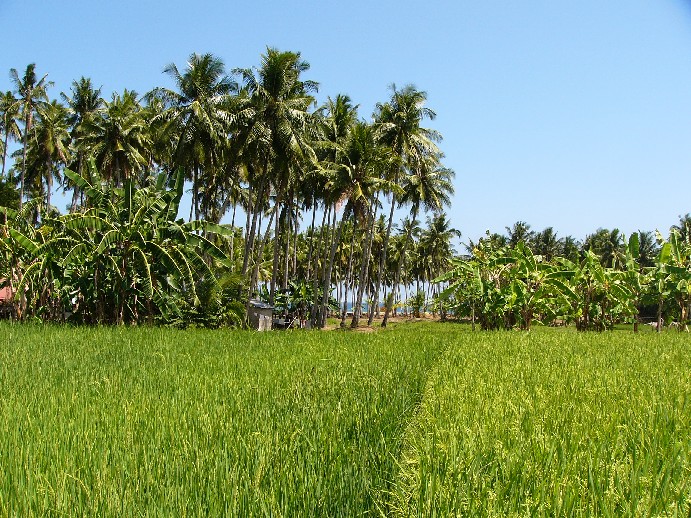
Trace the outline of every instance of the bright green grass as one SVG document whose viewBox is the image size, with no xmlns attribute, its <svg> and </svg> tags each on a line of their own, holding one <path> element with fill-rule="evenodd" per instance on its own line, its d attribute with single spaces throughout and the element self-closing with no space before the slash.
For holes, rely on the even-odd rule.
<svg viewBox="0 0 691 518">
<path fill-rule="evenodd" d="M 691 511 L 691 344 L 688 334 L 673 333 L 636 335 L 625 331 L 602 334 L 578 334 L 569 330 L 537 329 L 532 332 L 471 333 L 466 326 L 417 323 L 378 333 L 295 331 L 267 333 L 149 329 L 78 329 L 0 324 L 0 516 L 347 516 L 370 515 L 441 516 L 594 516 L 687 516 Z"/>
<path fill-rule="evenodd" d="M 79 329 L 0 325 L 0 515 L 185 516 L 353 516 L 377 510 L 376 504 L 394 476 L 402 433 L 420 398 L 428 368 L 444 346 L 440 340 L 419 341 L 415 334 L 295 332 L 273 333 L 186 331 L 151 329 Z"/>
<path fill-rule="evenodd" d="M 634 335 L 626 332 L 587 334 L 542 329 L 531 333 L 458 333 L 453 344 L 430 377 L 421 409 L 407 432 L 399 477 L 388 508 L 393 514 L 421 516 L 689 516 L 691 512 L 691 339 L 684 333 Z"/>
</svg>

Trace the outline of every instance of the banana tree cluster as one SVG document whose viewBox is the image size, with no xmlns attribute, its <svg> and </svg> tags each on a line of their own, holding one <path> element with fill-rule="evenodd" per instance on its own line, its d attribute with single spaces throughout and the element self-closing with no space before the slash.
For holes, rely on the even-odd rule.
<svg viewBox="0 0 691 518">
<path fill-rule="evenodd" d="M 563 287 L 569 273 L 544 260 L 542 256 L 535 254 L 520 241 L 514 248 L 506 246 L 495 248 L 488 242 L 484 242 L 475 247 L 473 260 L 455 260 L 453 269 L 437 281 L 450 283 L 441 294 L 441 298 L 453 298 L 455 312 L 470 316 L 474 327 L 476 320 L 486 330 L 516 327 L 529 330 L 534 321 L 554 320 L 558 314 L 556 308 L 564 305 Z"/>
<path fill-rule="evenodd" d="M 482 240 L 473 250 L 472 258 L 466 260 L 456 259 L 451 271 L 436 280 L 449 285 L 440 296 L 452 302 L 456 315 L 470 317 L 474 327 L 477 321 L 483 329 L 519 328 L 529 330 L 533 322 L 574 324 L 578 331 L 592 330 L 601 331 L 612 328 L 615 323 L 632 321 L 637 332 L 641 306 L 657 304 L 657 329 L 662 329 L 663 309 L 666 300 L 675 300 L 676 310 L 671 318 L 676 318 L 680 328 L 688 327 L 691 310 L 691 243 L 673 228 L 667 241 L 658 233 L 661 247 L 653 266 L 642 266 L 639 256 L 639 236 L 636 232 L 629 239 L 624 258 L 610 267 L 603 265 L 600 257 L 587 249 L 577 262 L 558 256 L 546 261 L 545 256 L 537 255 L 521 242 L 514 246 L 497 246 L 489 240 Z"/>
<path fill-rule="evenodd" d="M 15 294 L 16 314 L 19 319 L 35 317 L 45 320 L 66 320 L 92 324 L 103 323 L 126 324 L 174 321 L 199 304 L 198 289 L 201 285 L 208 291 L 218 287 L 219 274 L 228 257 L 211 239 L 221 239 L 230 232 L 220 226 L 201 221 L 184 222 L 176 219 L 184 180 L 182 173 L 173 178 L 174 188 L 166 188 L 167 175 L 163 174 L 143 188 L 135 189 L 132 180 L 125 180 L 122 187 L 114 187 L 93 173 L 90 180 L 66 169 L 65 173 L 84 193 L 85 205 L 82 211 L 64 215 L 55 212 L 44 214 L 39 225 L 28 223 L 27 214 L 34 209 L 29 202 L 18 211 L 0 207 L 0 252 L 3 256 L 0 276 Z"/>
<path fill-rule="evenodd" d="M 667 241 L 658 232 L 657 239 L 662 245 L 654 266 L 648 269 L 647 280 L 650 295 L 657 303 L 657 330 L 661 329 L 663 324 L 662 311 L 665 301 L 670 300 L 674 301 L 678 316 L 678 325 L 686 330 L 691 322 L 691 235 L 687 232 L 683 233 L 673 227 Z"/>
</svg>

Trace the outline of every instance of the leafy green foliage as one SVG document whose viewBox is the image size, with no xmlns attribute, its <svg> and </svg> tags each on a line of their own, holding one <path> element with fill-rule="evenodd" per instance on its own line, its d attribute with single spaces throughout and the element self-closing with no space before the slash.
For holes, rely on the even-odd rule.
<svg viewBox="0 0 691 518">
<path fill-rule="evenodd" d="M 424 291 L 417 291 L 413 296 L 408 299 L 407 304 L 411 307 L 414 318 L 421 318 L 421 313 L 425 310 L 427 303 L 426 297 Z"/>
<path fill-rule="evenodd" d="M 12 186 L 10 182 L 0 179 L 0 206 L 7 207 L 17 210 L 19 206 L 19 194 L 17 190 Z"/>
<path fill-rule="evenodd" d="M 208 321 L 208 316 L 200 316 L 213 309 L 219 313 L 213 320 L 215 326 L 223 324 L 238 325 L 244 314 L 230 303 L 229 296 L 239 290 L 225 290 L 217 282 L 227 256 L 206 236 L 213 232 L 217 238 L 229 233 L 225 228 L 202 221 L 185 222 L 176 219 L 183 182 L 182 174 L 177 175 L 174 189 L 165 189 L 165 175 L 160 175 L 156 183 L 136 190 L 131 180 L 125 180 L 122 189 L 90 181 L 70 171 L 64 172 L 84 193 L 86 201 L 83 211 L 65 215 L 46 215 L 38 227 L 27 224 L 24 214 L 4 209 L 7 219 L 3 241 L 10 268 L 0 276 L 19 280 L 17 292 L 23 293 L 18 313 L 22 318 L 31 315 L 52 320 L 67 318 L 74 322 L 97 323 L 182 322 L 183 315 L 195 313 L 201 322 Z M 207 308 L 197 311 L 200 301 L 197 291 L 200 286 L 204 292 Z M 25 212 L 32 208 L 28 203 L 24 208 Z"/>
<path fill-rule="evenodd" d="M 517 327 L 530 330 L 532 320 L 544 323 L 574 322 L 579 331 L 611 329 L 618 322 L 634 322 L 637 331 L 640 309 L 645 303 L 652 302 L 658 305 L 658 329 L 662 326 L 661 316 L 664 300 L 675 300 L 677 308 L 672 314 L 681 328 L 688 326 L 691 309 L 691 244 L 681 239 L 678 231 L 673 229 L 668 242 L 659 234 L 658 239 L 661 245 L 653 266 L 648 266 L 650 246 L 641 247 L 642 238 L 647 241 L 648 236 L 642 232 L 633 234 L 625 247 L 612 256 L 617 258 L 609 261 L 589 250 L 585 250 L 578 261 L 557 256 L 549 260 L 533 251 L 521 241 L 512 247 L 499 244 L 489 239 L 481 240 L 473 249 L 473 257 L 468 260 L 455 260 L 451 270 L 436 281 L 449 284 L 440 296 L 454 302 L 457 316 L 470 316 L 473 322 L 477 319 L 484 330 Z M 618 262 L 617 267 L 608 267 L 607 262 Z M 616 241 L 623 240 L 622 236 L 615 234 Z"/>
</svg>

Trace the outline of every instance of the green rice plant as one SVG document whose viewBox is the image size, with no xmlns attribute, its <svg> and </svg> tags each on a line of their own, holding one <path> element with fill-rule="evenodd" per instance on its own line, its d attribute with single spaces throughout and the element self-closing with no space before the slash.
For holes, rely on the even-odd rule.
<svg viewBox="0 0 691 518">
<path fill-rule="evenodd" d="M 406 330 L 374 334 L 303 331 L 278 333 L 130 328 L 75 328 L 0 324 L 0 516 L 68 515 L 77 516 L 356 516 L 377 511 L 377 501 L 395 477 L 397 457 L 406 423 L 419 404 L 427 370 L 443 349 L 443 340 L 422 340 Z"/>
<path fill-rule="evenodd" d="M 409 516 L 688 516 L 691 511 L 691 352 L 687 334 L 637 335 L 626 333 L 585 334 L 543 329 L 528 333 L 505 332 L 483 333 L 456 332 L 453 343 L 428 379 L 421 407 L 406 433 L 398 478 L 389 499 L 387 514 Z"/>
<path fill-rule="evenodd" d="M 471 333 L 466 326 L 414 323 L 379 333 L 300 331 L 272 333 L 144 328 L 79 328 L 0 324 L 0 516 L 349 516 L 371 514 L 413 516 L 688 516 L 691 503 L 691 352 L 686 335 L 618 332 L 594 335 L 540 328 L 529 332 Z"/>
</svg>

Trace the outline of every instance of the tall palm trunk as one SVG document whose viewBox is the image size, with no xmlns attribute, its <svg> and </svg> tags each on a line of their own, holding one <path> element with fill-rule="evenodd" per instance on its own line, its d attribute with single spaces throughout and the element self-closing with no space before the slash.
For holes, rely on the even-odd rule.
<svg viewBox="0 0 691 518">
<path fill-rule="evenodd" d="M 275 225 L 272 270 L 270 285 L 270 299 L 269 303 L 273 305 L 275 297 L 276 283 L 278 275 L 279 258 L 280 248 L 279 235 L 280 237 L 280 216 L 279 212 L 280 208 L 280 201 L 277 196 L 274 208 L 272 212 L 272 218 L 274 218 Z"/>
<path fill-rule="evenodd" d="M 293 242 L 294 244 L 293 249 L 292 272 L 293 276 L 297 275 L 298 256 L 299 234 L 300 236 L 299 221 L 299 207 L 296 199 L 296 201 L 294 205 L 295 209 L 294 218 L 294 224 L 293 222 L 294 232 Z"/>
<path fill-rule="evenodd" d="M 231 231 L 230 248 L 230 252 L 231 264 L 232 270 L 235 270 L 234 246 L 235 242 L 235 223 L 237 204 L 235 201 L 233 205 L 231 224 Z"/>
<path fill-rule="evenodd" d="M 379 300 L 379 294 L 381 287 L 383 273 L 386 263 L 388 247 L 396 202 L 396 195 L 392 193 L 392 200 L 389 217 L 382 247 L 382 252 L 380 256 L 379 270 L 377 276 L 377 280 L 375 286 L 373 307 L 377 308 L 378 312 Z M 370 316 L 368 320 L 368 325 L 372 324 L 374 313 L 370 311 Z"/>
<path fill-rule="evenodd" d="M 313 326 L 318 326 L 319 322 L 320 309 L 320 302 L 318 294 L 319 281 L 320 277 L 319 272 L 319 264 L 317 264 L 314 269 L 313 280 L 313 291 L 314 297 L 310 317 L 311 322 Z M 319 239 L 317 242 L 315 257 L 321 257 L 322 243 L 326 248 L 325 239 L 325 234 L 327 221 L 329 221 L 332 205 L 327 206 L 325 204 L 322 220 Z M 322 260 L 322 270 L 326 267 L 325 263 Z"/>
<path fill-rule="evenodd" d="M 328 265 L 326 269 L 323 286 L 322 301 L 319 322 L 319 327 L 322 328 L 326 325 L 326 318 L 328 302 L 331 290 L 331 278 L 336 250 L 340 242 L 342 234 L 345 218 L 346 220 L 347 209 L 345 209 L 339 225 L 338 226 L 337 237 L 336 232 L 337 212 L 334 206 L 333 215 L 333 221 L 332 228 L 335 230 L 332 233 L 332 239 Z"/>
<path fill-rule="evenodd" d="M 395 287 L 399 284 L 402 268 L 405 261 L 407 248 L 411 237 L 413 228 L 419 208 L 419 204 L 414 204 L 411 216 L 411 224 L 407 231 L 405 240 L 401 252 L 401 256 L 398 263 L 394 277 L 393 286 Z M 385 313 L 382 322 L 381 327 L 386 327 L 393 302 L 393 297 L 389 304 L 386 305 Z"/>
<path fill-rule="evenodd" d="M 5 176 L 7 150 L 9 135 L 9 130 L 6 128 L 5 132 L 3 148 L 3 156 L 2 173 L 0 176 L 0 180 L 4 180 Z"/>
<path fill-rule="evenodd" d="M 258 288 L 258 279 L 259 269 L 261 265 L 265 243 L 269 238 L 273 221 L 274 213 L 273 210 L 264 234 L 257 243 L 257 256 L 254 262 L 254 265 L 249 285 L 249 292 L 246 315 L 249 315 L 249 300 L 253 292 L 255 292 Z M 261 221 L 258 226 L 261 227 Z"/>
<path fill-rule="evenodd" d="M 249 211 L 248 209 L 248 221 L 251 213 L 251 223 L 249 229 L 249 233 L 246 235 L 245 250 L 243 261 L 242 275 L 246 275 L 250 258 L 253 254 L 257 230 L 257 223 L 261 209 L 262 204 L 261 201 L 264 195 L 266 182 L 263 178 L 258 185 L 254 205 L 252 205 L 252 201 L 251 192 L 248 198 Z"/>
<path fill-rule="evenodd" d="M 310 240 L 308 249 L 306 271 L 306 278 L 308 282 L 311 280 L 311 269 L 312 257 L 314 246 L 314 230 L 316 215 L 316 200 L 313 200 L 312 207 L 312 215 L 310 227 L 308 234 L 310 236 Z"/>
<path fill-rule="evenodd" d="M 285 290 L 288 286 L 289 270 L 291 256 L 290 251 L 291 238 L 293 237 L 294 225 L 292 207 L 293 209 L 293 197 L 291 193 L 286 212 L 286 224 L 285 235 L 286 241 L 285 245 L 282 281 L 281 287 Z"/>
<path fill-rule="evenodd" d="M 51 160 L 46 160 L 47 176 L 46 180 L 47 184 L 46 201 L 46 207 L 45 209 L 47 213 L 50 210 L 51 200 L 51 194 L 53 181 L 52 166 Z"/>
<path fill-rule="evenodd" d="M 250 182 L 248 186 L 247 202 L 245 208 L 245 221 L 244 244 L 244 250 L 242 272 L 242 276 L 246 275 L 246 273 L 249 257 L 250 227 L 253 220 L 254 213 L 252 199 L 253 192 L 252 183 Z"/>
<path fill-rule="evenodd" d="M 345 327 L 346 318 L 347 314 L 347 299 L 349 290 L 349 286 L 351 283 L 352 271 L 352 267 L 354 255 L 355 243 L 355 236 L 356 234 L 353 228 L 350 245 L 350 251 L 349 256 L 346 276 L 344 280 L 343 307 L 341 317 L 341 321 L 340 326 L 341 328 Z"/>
<path fill-rule="evenodd" d="M 23 206 L 24 194 L 25 182 L 26 164 L 26 160 L 28 140 L 28 135 L 31 129 L 32 117 L 32 111 L 30 108 L 25 119 L 25 129 L 23 137 L 22 165 L 20 176 L 20 188 L 19 209 L 21 213 Z"/>
<path fill-rule="evenodd" d="M 193 200 L 194 214 L 195 220 L 199 220 L 199 195 L 198 191 L 199 185 L 199 167 L 195 160 L 194 168 L 193 173 Z"/>
<path fill-rule="evenodd" d="M 71 204 L 70 209 L 70 213 L 74 213 L 76 211 L 77 201 L 79 198 L 79 192 L 80 190 L 76 183 L 73 187 L 73 191 Z M 77 174 L 82 178 L 83 160 L 82 153 L 83 152 L 79 151 L 77 157 Z"/>
<path fill-rule="evenodd" d="M 367 282 L 370 260 L 371 250 L 373 239 L 373 227 L 376 216 L 376 209 L 368 209 L 366 227 L 368 235 L 363 253 L 357 289 L 357 297 L 353 311 L 353 318 L 350 325 L 351 328 L 357 328 L 359 324 L 360 315 L 362 308 L 362 301 L 364 294 L 365 287 Z"/>
</svg>

